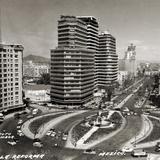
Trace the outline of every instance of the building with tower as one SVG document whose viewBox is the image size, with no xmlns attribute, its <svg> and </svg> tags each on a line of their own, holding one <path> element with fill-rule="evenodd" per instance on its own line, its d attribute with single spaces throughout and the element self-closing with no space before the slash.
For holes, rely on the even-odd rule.
<svg viewBox="0 0 160 160">
<path fill-rule="evenodd" d="M 126 72 L 127 70 L 129 74 L 133 77 L 135 77 L 137 72 L 137 68 L 136 57 L 136 46 L 135 46 L 132 44 L 131 43 L 129 47 L 128 45 L 127 51 L 125 52 L 124 63 L 124 68 Z"/>
</svg>

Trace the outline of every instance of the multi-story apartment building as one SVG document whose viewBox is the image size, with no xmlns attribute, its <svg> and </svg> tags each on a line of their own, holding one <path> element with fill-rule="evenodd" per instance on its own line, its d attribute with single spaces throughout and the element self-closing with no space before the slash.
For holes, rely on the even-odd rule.
<svg viewBox="0 0 160 160">
<path fill-rule="evenodd" d="M 42 77 L 40 76 L 44 73 L 49 73 L 50 68 L 49 64 L 41 63 L 34 63 L 31 61 L 25 61 L 27 62 L 23 63 L 23 76 L 31 78 L 35 78 Z"/>
<path fill-rule="evenodd" d="M 106 32 L 101 32 L 99 35 L 99 51 L 96 57 L 97 76 L 97 84 L 98 88 L 103 88 L 107 86 L 112 85 L 117 81 L 118 71 L 118 56 L 116 53 L 116 40 L 109 32 L 105 31 Z"/>
<path fill-rule="evenodd" d="M 22 97 L 22 66 L 23 48 L 24 50 L 23 46 L 19 45 L 12 45 L 0 44 L 0 109 L 8 109 L 13 107 L 14 106 L 22 105 L 23 104 Z"/>
<path fill-rule="evenodd" d="M 58 22 L 58 46 L 55 50 L 51 50 L 51 100 L 56 103 L 70 105 L 84 104 L 84 103 L 89 101 L 93 98 L 94 84 L 94 51 L 87 49 L 87 26 L 85 22 L 73 16 L 62 16 Z"/>
</svg>

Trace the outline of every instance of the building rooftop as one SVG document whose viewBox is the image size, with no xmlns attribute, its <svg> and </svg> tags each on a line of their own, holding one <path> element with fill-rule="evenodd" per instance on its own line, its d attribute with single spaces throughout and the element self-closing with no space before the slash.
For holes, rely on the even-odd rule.
<svg viewBox="0 0 160 160">
<path fill-rule="evenodd" d="M 50 85 L 43 85 L 39 84 L 41 85 L 24 85 L 23 88 L 25 90 L 36 90 L 34 91 L 38 90 L 36 91 L 41 90 L 50 90 Z"/>
</svg>

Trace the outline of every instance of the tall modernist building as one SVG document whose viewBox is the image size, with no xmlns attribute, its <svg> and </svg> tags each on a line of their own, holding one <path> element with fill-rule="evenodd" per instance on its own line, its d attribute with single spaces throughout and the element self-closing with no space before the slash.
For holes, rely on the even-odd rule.
<svg viewBox="0 0 160 160">
<path fill-rule="evenodd" d="M 0 44 L 0 109 L 8 109 L 13 107 L 14 106 L 22 105 L 23 104 L 22 99 L 22 63 L 23 51 L 23 47 L 20 45 L 12 45 Z"/>
<path fill-rule="evenodd" d="M 136 58 L 136 45 L 135 47 L 132 43 L 129 47 L 128 45 L 127 51 L 125 52 L 124 63 L 125 70 L 128 71 L 129 74 L 131 74 L 131 76 L 136 76 L 137 69 Z"/>
<path fill-rule="evenodd" d="M 87 26 L 85 22 L 78 18 L 74 16 L 61 16 L 58 22 L 58 47 L 51 51 L 51 100 L 56 103 L 61 104 L 73 105 L 82 104 L 91 100 L 93 96 L 94 86 L 94 52 L 87 48 Z"/>
<path fill-rule="evenodd" d="M 97 77 L 98 69 L 98 65 L 97 58 L 99 54 L 99 33 L 98 35 L 99 31 L 99 25 L 95 17 L 91 16 L 79 16 L 76 18 L 78 18 L 83 21 L 87 24 L 87 48 L 93 50 L 94 58 L 94 76 L 95 82 L 94 80 L 95 85 L 95 89 L 97 88 L 98 84 Z"/>
<path fill-rule="evenodd" d="M 105 31 L 106 32 L 101 32 L 99 35 L 99 51 L 96 57 L 97 75 L 97 82 L 98 88 L 103 88 L 107 86 L 112 85 L 117 81 L 118 71 L 118 56 L 116 53 L 116 40 L 109 32 Z"/>
</svg>

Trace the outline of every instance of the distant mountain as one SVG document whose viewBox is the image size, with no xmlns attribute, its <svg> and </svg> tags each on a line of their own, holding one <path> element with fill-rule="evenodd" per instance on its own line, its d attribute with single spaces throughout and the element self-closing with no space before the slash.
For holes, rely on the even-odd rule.
<svg viewBox="0 0 160 160">
<path fill-rule="evenodd" d="M 47 58 L 40 56 L 33 55 L 29 55 L 25 57 L 23 57 L 23 61 L 25 62 L 28 61 L 32 61 L 34 63 L 50 63 L 50 59 L 48 58 Z"/>
</svg>

